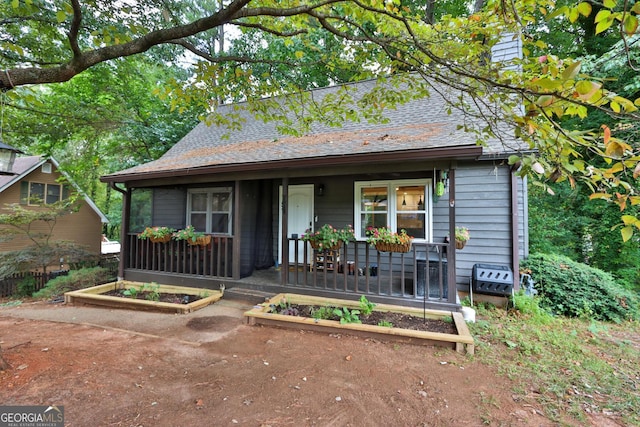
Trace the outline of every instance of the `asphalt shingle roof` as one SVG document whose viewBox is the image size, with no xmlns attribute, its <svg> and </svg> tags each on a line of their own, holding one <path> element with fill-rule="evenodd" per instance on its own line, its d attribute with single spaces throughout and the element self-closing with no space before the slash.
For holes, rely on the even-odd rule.
<svg viewBox="0 0 640 427">
<path fill-rule="evenodd" d="M 236 110 L 233 105 L 222 106 L 220 111 L 240 115 L 244 123 L 239 130 L 230 131 L 226 128 L 201 122 L 181 140 L 158 160 L 115 173 L 108 176 L 157 173 L 175 171 L 178 176 L 180 171 L 211 166 L 265 163 L 281 160 L 302 160 L 341 155 L 386 153 L 410 150 L 471 146 L 476 145 L 476 136 L 457 128 L 463 121 L 462 112 L 448 114 L 446 100 L 438 93 L 433 90 L 430 97 L 412 101 L 384 111 L 385 123 L 377 123 L 345 121 L 340 128 L 315 123 L 306 135 L 298 137 L 286 135 L 278 131 L 277 124 L 256 119 L 243 109 Z M 499 141 L 491 141 L 489 146 L 483 147 L 483 153 L 496 154 L 505 151 Z M 360 95 L 369 91 L 376 81 L 366 81 L 351 85 Z M 320 99 L 327 94 L 335 93 L 339 86 L 313 90 L 314 99 Z"/>
<path fill-rule="evenodd" d="M 16 157 L 13 165 L 12 170 L 15 175 L 0 175 L 0 192 L 11 186 L 14 181 L 16 182 L 20 180 L 23 174 L 31 169 L 41 162 L 42 158 L 39 156 L 30 156 L 26 157 Z"/>
</svg>

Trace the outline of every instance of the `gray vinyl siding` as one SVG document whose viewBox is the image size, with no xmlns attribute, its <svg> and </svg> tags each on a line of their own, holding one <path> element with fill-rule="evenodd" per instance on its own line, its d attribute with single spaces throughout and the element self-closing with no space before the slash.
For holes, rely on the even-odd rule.
<svg viewBox="0 0 640 427">
<path fill-rule="evenodd" d="M 458 226 L 465 226 L 469 228 L 471 237 L 464 249 L 456 251 L 457 284 L 460 290 L 467 291 L 473 265 L 479 263 L 506 265 L 512 268 L 511 245 L 511 174 L 508 166 L 495 164 L 491 162 L 460 165 L 455 174 L 456 188 L 456 222 Z"/>
</svg>

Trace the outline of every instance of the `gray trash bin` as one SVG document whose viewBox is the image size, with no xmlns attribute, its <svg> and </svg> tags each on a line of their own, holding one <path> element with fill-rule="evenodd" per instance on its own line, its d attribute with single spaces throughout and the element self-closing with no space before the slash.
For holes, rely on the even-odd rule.
<svg viewBox="0 0 640 427">
<path fill-rule="evenodd" d="M 416 260 L 417 266 L 417 296 L 424 296 L 425 288 L 427 281 L 427 273 L 428 275 L 429 288 L 428 295 L 429 298 L 441 298 L 440 291 L 440 272 L 438 259 L 428 261 L 428 274 L 427 271 L 427 261 L 423 259 Z M 442 258 L 442 280 L 443 292 L 442 299 L 448 299 L 448 271 L 446 258 Z"/>
</svg>

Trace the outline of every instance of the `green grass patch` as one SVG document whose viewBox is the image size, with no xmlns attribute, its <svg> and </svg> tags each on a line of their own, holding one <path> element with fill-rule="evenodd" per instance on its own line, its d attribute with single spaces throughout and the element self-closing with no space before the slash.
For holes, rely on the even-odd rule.
<svg viewBox="0 0 640 427">
<path fill-rule="evenodd" d="M 605 414 L 618 418 L 626 425 L 640 425 L 640 415 L 637 410 L 640 406 L 640 383 L 639 376 L 640 356 L 640 325 L 635 321 L 613 323 L 577 318 L 554 317 L 541 310 L 536 299 L 521 296 L 529 301 L 516 301 L 514 309 L 507 312 L 501 309 L 482 309 L 480 319 L 469 327 L 477 342 L 476 357 L 484 363 L 498 367 L 501 373 L 515 382 L 515 392 L 522 401 L 537 404 L 547 417 L 561 424 L 569 417 L 580 423 L 587 423 L 587 413 Z"/>
</svg>

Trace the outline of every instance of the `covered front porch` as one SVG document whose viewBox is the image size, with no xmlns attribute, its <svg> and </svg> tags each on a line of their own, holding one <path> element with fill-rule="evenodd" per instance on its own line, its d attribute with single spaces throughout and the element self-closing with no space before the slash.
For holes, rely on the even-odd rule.
<svg viewBox="0 0 640 427">
<path fill-rule="evenodd" d="M 213 236 L 207 245 L 189 245 L 182 241 L 171 240 L 165 243 L 154 243 L 149 240 L 142 240 L 134 233 L 129 233 L 127 241 L 129 249 L 128 256 L 123 260 L 127 279 L 132 280 L 215 288 L 224 283 L 227 288 L 238 287 L 271 292 L 297 292 L 322 296 L 337 296 L 357 299 L 361 294 L 380 302 L 400 303 L 411 306 L 425 305 L 438 308 L 458 308 L 455 278 L 450 278 L 449 243 L 413 243 L 407 253 L 381 252 L 363 241 L 356 241 L 341 245 L 339 249 L 320 251 L 313 249 L 310 244 L 295 237 L 288 239 L 289 246 L 303 248 L 293 254 L 289 262 L 266 269 L 254 270 L 251 275 L 241 278 L 234 274 L 234 238 L 227 236 Z"/>
</svg>

